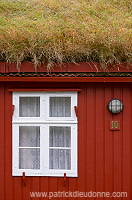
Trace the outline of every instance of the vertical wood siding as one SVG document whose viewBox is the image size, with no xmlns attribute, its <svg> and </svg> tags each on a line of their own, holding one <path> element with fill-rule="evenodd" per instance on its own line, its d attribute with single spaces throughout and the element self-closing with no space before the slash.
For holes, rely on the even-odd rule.
<svg viewBox="0 0 132 200">
<path fill-rule="evenodd" d="M 30 199 L 39 200 L 45 199 L 48 200 L 48 198 L 30 198 L 30 192 L 46 192 L 69 191 L 73 192 L 77 191 L 84 192 L 91 192 L 89 191 L 98 192 L 128 192 L 128 198 L 114 198 L 114 200 L 124 199 L 131 200 L 132 198 L 132 125 L 132 90 L 130 84 L 104 83 L 100 83 L 96 84 L 92 83 L 85 83 L 76 85 L 82 89 L 78 96 L 79 119 L 78 130 L 78 178 L 67 178 L 65 187 L 64 182 L 64 178 L 48 177 L 26 177 L 26 186 L 22 186 L 22 177 L 12 177 L 12 146 L 11 113 L 12 97 L 11 92 L 8 92 L 9 84 L 7 83 L 1 83 L 0 86 L 0 163 L 0 200 L 32 200 Z M 118 98 L 122 100 L 124 104 L 124 109 L 120 114 L 114 115 L 111 114 L 106 107 L 108 103 L 112 98 Z M 120 131 L 110 131 L 110 120 L 120 120 Z M 104 198 L 83 198 L 86 199 L 97 199 L 101 200 Z M 54 198 L 57 199 L 71 199 L 71 198 Z M 70 84 L 75 88 L 76 84 Z M 113 199 L 111 196 L 109 200 Z M 71 87 L 68 84 L 67 87 Z M 75 199 L 79 198 L 72 198 Z"/>
</svg>

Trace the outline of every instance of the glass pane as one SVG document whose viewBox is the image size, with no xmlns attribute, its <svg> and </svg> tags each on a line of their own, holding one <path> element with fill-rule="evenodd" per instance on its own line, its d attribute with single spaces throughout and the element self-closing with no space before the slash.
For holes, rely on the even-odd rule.
<svg viewBox="0 0 132 200">
<path fill-rule="evenodd" d="M 50 126 L 49 129 L 49 146 L 52 147 L 71 147 L 71 127 L 66 127 L 54 126 Z"/>
<path fill-rule="evenodd" d="M 36 126 L 20 126 L 19 129 L 19 146 L 22 147 L 39 147 L 40 145 L 40 127 Z"/>
<path fill-rule="evenodd" d="M 19 149 L 19 169 L 40 169 L 40 149 Z"/>
<path fill-rule="evenodd" d="M 50 97 L 50 114 L 49 112 L 50 117 L 71 117 L 71 98 L 69 97 Z"/>
<path fill-rule="evenodd" d="M 70 170 L 71 168 L 71 150 L 67 149 L 69 150 L 63 149 L 49 149 L 49 168 L 52 169 L 65 169 Z"/>
<path fill-rule="evenodd" d="M 40 117 L 40 97 L 20 97 L 19 100 L 19 117 Z"/>
</svg>

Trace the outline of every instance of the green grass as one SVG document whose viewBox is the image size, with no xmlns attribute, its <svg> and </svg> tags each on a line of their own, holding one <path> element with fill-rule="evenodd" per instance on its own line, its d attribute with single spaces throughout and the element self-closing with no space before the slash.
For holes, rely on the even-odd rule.
<svg viewBox="0 0 132 200">
<path fill-rule="evenodd" d="M 49 68 L 55 62 L 75 62 L 88 61 L 99 62 L 106 65 L 116 63 L 125 62 L 132 63 L 132 1 L 130 0 L 0 0 L 0 61 L 17 62 L 18 66 L 23 61 L 32 61 L 36 66 L 41 63 L 47 63 Z"/>
</svg>

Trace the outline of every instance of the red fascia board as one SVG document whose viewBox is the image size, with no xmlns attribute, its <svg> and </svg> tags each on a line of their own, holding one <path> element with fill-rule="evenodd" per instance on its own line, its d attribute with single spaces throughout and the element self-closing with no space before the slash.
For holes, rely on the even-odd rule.
<svg viewBox="0 0 132 200">
<path fill-rule="evenodd" d="M 0 72 L 2 73 L 6 73 L 6 63 L 4 62 L 0 62 Z"/>
<path fill-rule="evenodd" d="M 0 81 L 10 81 L 17 82 L 15 81 L 24 82 L 132 82 L 132 77 L 0 77 Z"/>
<path fill-rule="evenodd" d="M 0 71 L 1 73 L 18 72 L 132 72 L 132 65 L 130 64 L 124 63 L 112 65 L 108 66 L 107 69 L 102 69 L 101 64 L 100 64 L 96 62 L 86 62 L 74 63 L 70 63 L 54 64 L 53 69 L 52 67 L 49 71 L 47 68 L 45 63 L 45 66 L 44 64 L 35 68 L 32 62 L 23 62 L 22 61 L 21 66 L 18 70 L 16 63 L 12 63 L 0 62 Z"/>
</svg>

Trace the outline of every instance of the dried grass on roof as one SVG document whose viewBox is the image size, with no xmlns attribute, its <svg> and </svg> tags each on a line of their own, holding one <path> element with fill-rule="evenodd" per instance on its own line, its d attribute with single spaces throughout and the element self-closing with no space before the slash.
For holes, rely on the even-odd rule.
<svg viewBox="0 0 132 200">
<path fill-rule="evenodd" d="M 0 61 L 16 61 L 18 65 L 23 61 L 32 61 L 36 66 L 41 63 L 47 63 L 49 68 L 55 62 L 75 62 L 88 61 L 99 62 L 108 66 L 109 63 L 132 62 L 132 0 L 0 0 Z"/>
</svg>

